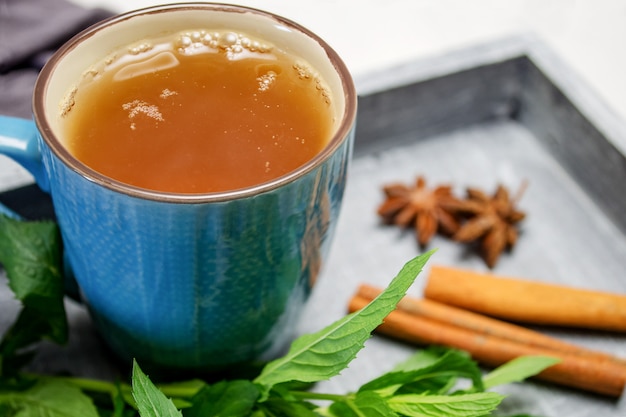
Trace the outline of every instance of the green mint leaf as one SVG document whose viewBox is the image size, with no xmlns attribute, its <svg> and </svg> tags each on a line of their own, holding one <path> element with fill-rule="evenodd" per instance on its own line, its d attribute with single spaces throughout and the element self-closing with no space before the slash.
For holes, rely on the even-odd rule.
<svg viewBox="0 0 626 417">
<path fill-rule="evenodd" d="M 16 415 L 18 411 L 18 410 L 13 407 L 12 405 L 0 403 L 0 416 L 8 417 L 12 417 Z"/>
<path fill-rule="evenodd" d="M 233 381 L 223 381 L 212 385 L 208 385 L 201 389 L 191 400 L 193 405 L 189 408 L 185 410 L 185 417 L 227 416 L 230 417 L 244 417 L 249 416 L 256 403 L 256 401 L 260 394 L 258 386 L 247 380 L 235 380 Z"/>
<path fill-rule="evenodd" d="M 191 398 L 201 391 L 201 390 L 207 386 L 206 382 L 200 379 L 192 379 L 190 380 L 173 382 L 164 384 L 158 384 L 157 387 L 165 394 L 170 397 Z"/>
<path fill-rule="evenodd" d="M 46 337 L 59 344 L 66 343 L 68 335 L 68 327 L 63 300 L 64 294 L 62 268 L 61 239 L 57 225 L 52 222 L 28 222 L 16 220 L 0 215 L 0 262 L 4 267 L 9 281 L 9 285 L 17 299 L 21 301 L 23 308 L 15 323 L 4 335 L 0 344 L 0 371 L 5 377 L 10 370 L 15 370 L 18 361 L 11 363 L 11 359 L 19 357 L 17 352 Z"/>
<path fill-rule="evenodd" d="M 545 369 L 555 364 L 560 362 L 560 359 L 548 356 L 523 356 L 512 360 L 500 366 L 484 376 L 483 381 L 486 389 L 496 386 L 525 380 L 527 378 L 536 375 Z"/>
<path fill-rule="evenodd" d="M 411 383 L 406 383 L 400 388 L 390 386 L 385 389 L 388 393 L 403 393 L 401 394 L 416 393 L 443 394 L 448 392 L 456 383 L 457 379 L 456 375 L 443 374 L 439 374 L 429 378 L 420 378 Z M 430 346 L 420 351 L 418 351 L 403 362 L 399 363 L 394 367 L 393 372 L 408 372 L 420 369 L 428 368 L 436 364 L 448 351 L 453 349 L 437 346 Z M 470 355 L 458 350 L 458 354 L 465 355 L 470 360 Z"/>
<path fill-rule="evenodd" d="M 193 405 L 191 401 L 192 397 L 199 393 L 203 388 L 207 386 L 207 383 L 199 379 L 190 379 L 192 380 L 180 381 L 163 384 L 156 384 L 157 387 L 165 396 L 170 398 L 177 409 L 189 408 Z"/>
<path fill-rule="evenodd" d="M 350 416 L 361 417 L 396 417 L 399 415 L 393 411 L 382 397 L 375 393 L 370 391 L 356 393 L 356 397 L 352 400 L 344 402 L 337 402 L 331 405 L 329 409 L 333 415 L 344 417 Z"/>
<path fill-rule="evenodd" d="M 423 352 L 419 352 L 397 367 L 393 371 L 379 377 L 365 384 L 360 388 L 359 392 L 371 390 L 386 390 L 386 396 L 396 392 L 409 393 L 444 393 L 459 376 L 471 379 L 476 390 L 483 391 L 482 374 L 478 366 L 467 353 L 453 349 L 432 348 Z"/>
<path fill-rule="evenodd" d="M 313 411 L 314 405 L 306 402 L 298 401 L 289 401 L 280 397 L 270 397 L 268 400 L 258 404 L 259 409 L 258 412 L 263 413 L 260 415 L 267 416 L 294 417 L 319 417 L 320 415 Z"/>
<path fill-rule="evenodd" d="M 324 410 L 322 415 L 326 416 L 337 417 L 360 417 L 355 409 L 345 402 L 335 402 L 328 407 L 328 410 Z"/>
<path fill-rule="evenodd" d="M 171 400 L 166 397 L 151 381 L 147 375 L 143 373 L 136 361 L 133 361 L 132 382 L 132 394 L 135 401 L 141 417 L 182 417 L 182 413 L 175 407 Z"/>
<path fill-rule="evenodd" d="M 431 366 L 440 360 L 451 348 L 435 346 L 429 346 L 416 352 L 404 361 L 395 365 L 392 371 L 409 371 L 423 368 Z"/>
<path fill-rule="evenodd" d="M 398 415 L 392 410 L 384 399 L 375 393 L 370 391 L 371 392 L 363 392 L 357 393 L 354 403 L 363 414 L 364 416 L 373 417 L 377 416 L 384 417 L 394 417 Z"/>
<path fill-rule="evenodd" d="M 71 384 L 54 378 L 43 378 L 29 389 L 22 391 L 0 391 L 0 410 L 12 410 L 7 414 L 3 413 L 2 417 L 25 416 L 68 417 L 98 417 L 99 415 L 91 399 L 78 388 Z"/>
<path fill-rule="evenodd" d="M 407 416 L 432 417 L 483 417 L 490 414 L 501 402 L 504 396 L 500 394 L 491 392 L 476 393 L 459 395 L 424 395 L 416 394 L 400 395 L 389 398 L 387 402 L 392 409 L 399 414 Z"/>
<path fill-rule="evenodd" d="M 58 227 L 55 222 L 30 222 L 16 220 L 0 215 L 0 262 L 4 265 L 9 281 L 9 285 L 15 295 L 23 304 L 43 313 L 54 312 L 58 314 L 64 312 L 63 304 L 59 301 L 63 296 L 61 239 Z"/>
<path fill-rule="evenodd" d="M 423 268 L 434 251 L 430 251 L 415 258 L 407 263 L 384 291 L 380 295 L 361 310 L 346 316 L 318 332 L 301 336 L 293 342 L 287 354 L 283 357 L 268 363 L 254 382 L 264 387 L 263 399 L 267 398 L 270 389 L 278 384 L 290 381 L 315 382 L 328 379 L 343 370 L 357 354 L 376 327 L 380 325 L 385 317 L 394 309 Z"/>
</svg>

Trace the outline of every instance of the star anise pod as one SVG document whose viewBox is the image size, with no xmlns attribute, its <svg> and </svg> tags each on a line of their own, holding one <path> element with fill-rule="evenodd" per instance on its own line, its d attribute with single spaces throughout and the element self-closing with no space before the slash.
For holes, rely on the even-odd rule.
<svg viewBox="0 0 626 417">
<path fill-rule="evenodd" d="M 400 183 L 386 184 L 383 189 L 386 199 L 379 207 L 377 212 L 387 224 L 393 224 L 404 227 L 414 227 L 417 239 L 421 246 L 427 245 L 432 238 L 438 231 L 450 235 L 454 234 L 459 228 L 460 224 L 458 220 L 446 207 L 455 205 L 456 199 L 452 194 L 450 185 L 442 185 L 432 188 L 426 187 L 426 181 L 423 176 L 418 176 L 414 185 L 410 186 Z"/>
<path fill-rule="evenodd" d="M 508 190 L 500 184 L 493 195 L 489 196 L 477 188 L 468 188 L 466 202 L 462 210 L 471 217 L 453 234 L 453 239 L 460 242 L 466 242 L 479 241 L 482 257 L 489 268 L 493 268 L 502 252 L 513 248 L 517 241 L 519 233 L 517 226 L 525 217 L 525 213 L 516 208 L 516 204 L 527 184 L 523 184 L 515 199 L 510 198 Z"/>
</svg>

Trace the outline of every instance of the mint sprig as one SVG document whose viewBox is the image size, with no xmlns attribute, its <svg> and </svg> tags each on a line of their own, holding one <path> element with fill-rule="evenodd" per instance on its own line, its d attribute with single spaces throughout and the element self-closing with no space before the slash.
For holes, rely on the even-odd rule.
<svg viewBox="0 0 626 417">
<path fill-rule="evenodd" d="M 182 413 L 175 407 L 174 403 L 155 387 L 149 379 L 140 368 L 135 361 L 133 362 L 132 393 L 141 417 L 182 417 Z"/>
<path fill-rule="evenodd" d="M 0 341 L 0 376 L 14 376 L 33 356 L 27 349 L 40 340 L 48 339 L 58 344 L 64 344 L 68 337 L 68 325 L 63 301 L 64 291 L 63 287 L 61 239 L 57 225 L 53 222 L 24 222 L 0 215 L 0 262 L 6 271 L 10 286 L 15 296 L 22 304 L 22 308 L 15 322 Z"/>
<path fill-rule="evenodd" d="M 59 379 L 46 377 L 40 379 L 27 389 L 18 389 L 14 390 L 0 389 L 0 410 L 5 410 L 0 415 L 9 417 L 18 416 L 72 417 L 100 417 L 91 398 L 86 395 L 75 385 Z"/>
<path fill-rule="evenodd" d="M 490 417 L 504 397 L 497 393 L 484 391 L 499 384 L 521 381 L 556 363 L 553 358 L 533 357 L 520 358 L 485 375 L 467 353 L 451 349 L 432 347 L 419 352 L 387 373 L 364 384 L 355 392 L 343 394 L 311 392 L 304 386 L 336 376 L 351 362 L 375 329 L 395 307 L 434 252 L 428 252 L 408 262 L 380 295 L 360 311 L 346 316 L 318 332 L 297 338 L 285 356 L 268 363 L 255 379 L 228 380 L 212 383 L 196 380 L 154 385 L 137 363 L 133 364 L 132 384 L 73 377 L 59 377 L 25 374 L 21 371 L 33 355 L 35 343 L 46 338 L 61 344 L 67 340 L 67 322 L 63 305 L 63 287 L 61 241 L 57 226 L 50 222 L 19 222 L 0 215 L 0 261 L 6 270 L 10 287 L 24 306 L 13 325 L 0 339 L 0 415 L 10 417 L 41 415 L 53 417 L 207 417 L 216 416 L 241 417 L 388 417 L 408 416 L 453 417 Z M 460 379 L 469 381 L 467 388 L 458 389 Z"/>
<path fill-rule="evenodd" d="M 302 336 L 294 341 L 290 349 L 286 355 L 267 364 L 254 382 L 264 387 L 263 398 L 267 398 L 267 394 L 272 387 L 281 383 L 294 381 L 311 383 L 328 379 L 338 374 L 354 359 L 372 333 L 382 322 L 385 317 L 392 311 L 421 271 L 434 251 L 430 251 L 409 261 L 391 282 L 385 291 L 360 311 L 346 316 L 318 332 Z"/>
</svg>

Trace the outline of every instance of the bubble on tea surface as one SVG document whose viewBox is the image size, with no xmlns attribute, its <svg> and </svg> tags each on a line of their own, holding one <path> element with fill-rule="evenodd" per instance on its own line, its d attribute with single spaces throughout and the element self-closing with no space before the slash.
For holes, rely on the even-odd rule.
<svg viewBox="0 0 626 417">
<path fill-rule="evenodd" d="M 122 105 L 122 108 L 128 112 L 129 119 L 133 119 L 139 115 L 142 114 L 157 121 L 165 121 L 157 105 L 150 104 L 141 100 L 133 100 L 132 102 L 126 103 Z"/>
<path fill-rule="evenodd" d="M 90 68 L 83 73 L 83 78 L 89 78 L 93 79 L 99 76 L 101 72 L 94 68 Z"/>
<path fill-rule="evenodd" d="M 218 32 L 209 32 L 205 34 L 203 41 L 204 44 L 214 49 L 217 49 L 219 45 L 219 41 L 220 35 Z"/>
<path fill-rule="evenodd" d="M 186 35 L 182 35 L 179 39 L 178 43 L 180 48 L 186 48 L 192 45 L 194 43 L 193 42 L 190 36 Z"/>
<path fill-rule="evenodd" d="M 204 33 L 202 37 L 201 42 L 205 44 L 206 45 L 210 45 L 211 43 L 214 39 L 212 34 L 210 33 Z"/>
<path fill-rule="evenodd" d="M 253 52 L 265 53 L 269 52 L 273 49 L 270 45 L 260 42 L 256 40 L 252 40 L 247 48 L 247 49 Z"/>
<path fill-rule="evenodd" d="M 173 91 L 167 88 L 164 88 L 159 96 L 164 99 L 173 96 L 178 95 L 178 93 L 177 91 Z"/>
<path fill-rule="evenodd" d="M 263 53 L 270 52 L 273 46 L 249 37 L 242 33 L 226 31 L 193 30 L 179 33 L 174 43 L 176 49 L 182 54 L 188 54 L 204 52 L 211 50 L 224 53 L 228 59 L 236 59 L 239 53 L 246 51 L 257 53 Z"/>
<path fill-rule="evenodd" d="M 67 115 L 75 105 L 75 97 L 78 91 L 77 87 L 73 87 L 65 96 L 60 103 L 60 114 L 62 118 Z"/>
<path fill-rule="evenodd" d="M 275 82 L 277 75 L 274 71 L 269 71 L 264 74 L 257 77 L 257 80 L 259 84 L 259 91 L 263 92 L 269 90 L 274 82 Z"/>
<path fill-rule="evenodd" d="M 219 43 L 220 47 L 225 49 L 229 47 L 231 47 L 237 44 L 239 40 L 239 36 L 236 33 L 232 32 L 227 32 L 221 35 L 219 39 Z"/>
<path fill-rule="evenodd" d="M 310 70 L 307 65 L 306 65 L 302 63 L 294 63 L 293 68 L 296 72 L 298 77 L 302 80 L 310 79 L 312 75 Z"/>
<path fill-rule="evenodd" d="M 316 88 L 319 92 L 321 96 L 326 104 L 330 104 L 331 102 L 331 94 L 329 88 L 325 85 L 321 79 L 317 78 L 316 79 Z"/>
<path fill-rule="evenodd" d="M 304 80 L 314 80 L 316 89 L 319 93 L 325 103 L 329 105 L 331 104 L 331 94 L 330 90 L 320 76 L 316 73 L 306 64 L 299 62 L 293 65 L 293 69 L 295 70 L 297 75 L 299 79 Z"/>
<path fill-rule="evenodd" d="M 131 55 L 136 55 L 147 52 L 151 50 L 153 46 L 149 43 L 148 42 L 144 42 L 129 48 L 128 51 Z"/>
<path fill-rule="evenodd" d="M 282 72 L 282 68 L 278 65 L 266 64 L 262 64 L 256 66 L 255 70 L 257 75 L 256 81 L 258 82 L 258 91 L 263 92 L 268 91 L 276 81 L 278 76 Z"/>
</svg>

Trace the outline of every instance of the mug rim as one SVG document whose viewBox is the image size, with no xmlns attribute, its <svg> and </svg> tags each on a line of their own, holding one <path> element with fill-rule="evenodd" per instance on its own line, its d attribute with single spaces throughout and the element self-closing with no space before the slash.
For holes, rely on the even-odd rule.
<svg viewBox="0 0 626 417">
<path fill-rule="evenodd" d="M 315 33 L 296 22 L 271 12 L 246 6 L 207 2 L 190 2 L 166 4 L 142 8 L 115 15 L 100 21 L 76 34 L 61 46 L 46 63 L 38 75 L 34 89 L 32 106 L 34 119 L 41 136 L 52 152 L 69 168 L 86 179 L 110 190 L 138 198 L 171 203 L 204 203 L 226 201 L 245 198 L 274 190 L 305 176 L 328 160 L 349 137 L 356 121 L 357 95 L 352 77 L 345 63 L 333 48 Z M 340 80 L 345 103 L 343 115 L 335 132 L 325 147 L 316 155 L 298 168 L 269 181 L 243 188 L 209 193 L 181 193 L 161 191 L 134 186 L 109 177 L 91 168 L 72 155 L 55 135 L 46 115 L 45 96 L 49 80 L 57 65 L 74 47 L 101 30 L 137 16 L 175 11 L 191 10 L 198 9 L 236 13 L 253 13 L 262 17 L 274 20 L 283 25 L 300 32 L 315 42 L 322 48 Z"/>
</svg>

